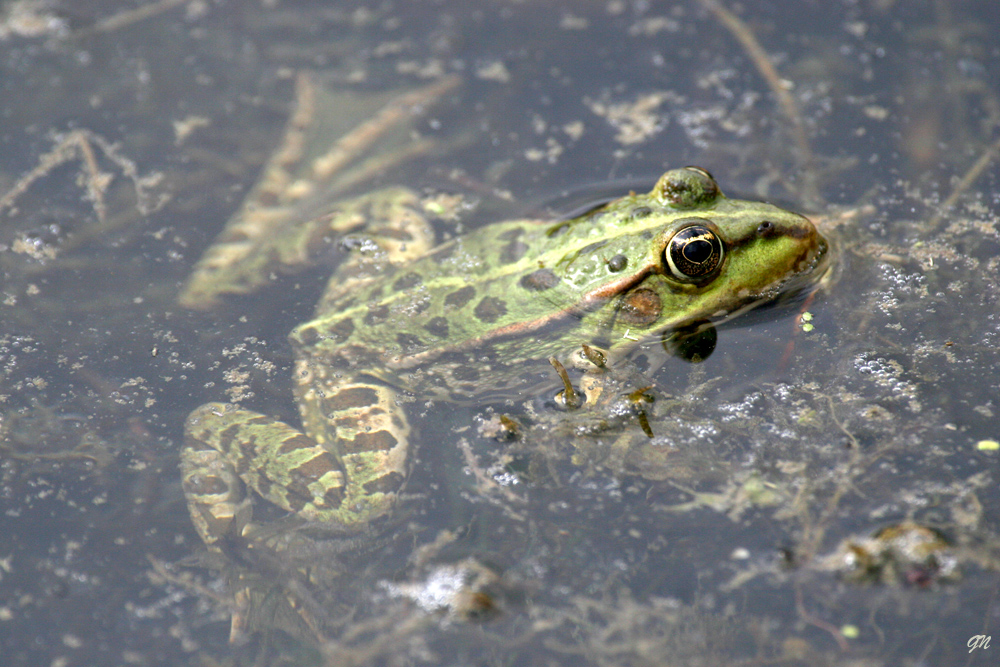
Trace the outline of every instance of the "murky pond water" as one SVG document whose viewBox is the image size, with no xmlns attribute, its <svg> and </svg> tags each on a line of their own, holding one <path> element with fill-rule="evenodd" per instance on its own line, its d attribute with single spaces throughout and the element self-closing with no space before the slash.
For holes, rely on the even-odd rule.
<svg viewBox="0 0 1000 667">
<path fill-rule="evenodd" d="M 6 664 L 204 664 L 985 665 L 996 661 L 985 640 L 1000 623 L 997 458 L 1000 454 L 1000 227 L 996 156 L 1000 121 L 998 20 L 989 2 L 931 0 L 804 3 L 793 1 L 379 3 L 24 0 L 0 4 L 0 648 Z M 309 317 L 339 257 L 332 250 L 298 272 L 267 269 L 252 292 L 192 304 L 179 296 L 197 261 L 240 208 L 302 109 L 303 84 L 314 93 L 305 149 L 375 119 L 398 93 L 454 82 L 378 139 L 388 146 L 346 174 L 329 199 L 399 184 L 436 198 L 443 239 L 517 216 L 562 218 L 627 190 L 646 191 L 666 169 L 695 163 L 711 171 L 726 193 L 769 200 L 810 215 L 834 247 L 830 272 L 810 297 L 758 311 L 719 328 L 715 349 L 697 364 L 664 353 L 657 338 L 609 372 L 626 402 L 597 425 L 572 419 L 552 401 L 559 379 L 547 364 L 538 365 L 538 390 L 455 405 L 417 394 L 402 397 L 416 433 L 405 492 L 392 515 L 358 535 L 328 535 L 254 498 L 261 534 L 208 550 L 191 523 L 179 471 L 186 415 L 208 401 L 226 401 L 297 424 L 290 331 Z"/>
</svg>

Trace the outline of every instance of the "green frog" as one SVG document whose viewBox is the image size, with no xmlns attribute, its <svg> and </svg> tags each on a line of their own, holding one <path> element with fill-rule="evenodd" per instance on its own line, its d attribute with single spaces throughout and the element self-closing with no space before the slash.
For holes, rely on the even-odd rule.
<svg viewBox="0 0 1000 667">
<path fill-rule="evenodd" d="M 808 218 L 767 203 L 726 198 L 708 171 L 694 166 L 666 171 L 647 194 L 631 193 L 570 220 L 508 220 L 438 243 L 430 219 L 441 210 L 440 199 L 398 186 L 332 201 L 318 186 L 324 178 L 297 179 L 282 172 L 291 161 L 286 154 L 271 165 L 250 206 L 202 261 L 180 300 L 191 307 L 208 307 L 225 293 L 250 292 L 267 279 L 257 262 L 307 263 L 309 257 L 337 250 L 344 255 L 312 317 L 289 333 L 296 359 L 293 384 L 302 426 L 230 405 L 211 403 L 193 410 L 187 421 L 182 466 L 184 488 L 194 524 L 208 547 L 251 526 L 250 502 L 241 490 L 244 483 L 262 497 L 304 521 L 344 532 L 358 531 L 391 512 L 406 477 L 412 426 L 398 392 L 424 399 L 472 403 L 493 395 L 532 391 L 538 384 L 538 368 L 551 358 L 569 360 L 586 344 L 604 351 L 599 366 L 612 365 L 636 347 L 693 324 L 727 319 L 815 280 L 827 254 L 827 243 Z M 282 219 L 278 233 L 257 233 L 262 219 Z M 344 150 L 341 144 L 313 160 L 313 173 L 322 159 Z M 293 118 L 292 133 L 305 124 Z"/>
</svg>

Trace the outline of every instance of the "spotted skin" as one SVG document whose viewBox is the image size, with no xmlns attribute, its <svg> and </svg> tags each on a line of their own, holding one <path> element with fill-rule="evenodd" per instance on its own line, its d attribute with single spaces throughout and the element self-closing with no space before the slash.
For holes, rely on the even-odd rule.
<svg viewBox="0 0 1000 667">
<path fill-rule="evenodd" d="M 690 167 L 666 173 L 648 195 L 630 194 L 580 218 L 556 223 L 532 220 L 505 221 L 438 245 L 419 195 L 404 188 L 389 188 L 342 201 L 303 228 L 306 239 L 284 238 L 281 244 L 305 247 L 319 239 L 335 239 L 345 254 L 311 320 L 293 329 L 289 338 L 296 354 L 295 393 L 301 416 L 301 429 L 247 410 L 212 403 L 194 411 L 187 422 L 186 489 L 194 522 L 245 532 L 249 522 L 246 509 L 228 490 L 232 483 L 209 452 L 216 451 L 257 494 L 304 519 L 354 531 L 390 512 L 405 480 L 410 426 L 396 391 L 454 402 L 473 402 L 489 392 L 525 390 L 538 381 L 530 366 L 602 340 L 610 365 L 644 339 L 703 320 L 724 318 L 810 280 L 820 268 L 827 246 L 808 219 L 767 204 L 725 199 L 708 173 Z M 216 468 L 212 473 L 195 473 L 200 458 Z M 214 544 L 207 528 L 198 528 L 208 545 Z"/>
</svg>

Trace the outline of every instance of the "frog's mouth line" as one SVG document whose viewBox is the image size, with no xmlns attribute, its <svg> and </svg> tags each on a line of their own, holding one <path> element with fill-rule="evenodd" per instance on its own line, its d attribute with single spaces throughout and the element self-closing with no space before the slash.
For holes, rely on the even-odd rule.
<svg viewBox="0 0 1000 667">
<path fill-rule="evenodd" d="M 712 327 L 751 326 L 764 320 L 775 318 L 775 309 L 786 309 L 803 302 L 821 286 L 831 272 L 831 248 L 825 237 L 820 236 L 816 247 L 809 249 L 797 263 L 802 268 L 748 296 L 731 310 L 706 316 L 698 316 L 660 328 L 637 332 L 639 337 L 632 345 L 618 347 L 622 354 L 649 345 L 659 345 L 660 336 L 677 330 L 690 329 L 696 332 Z"/>
<path fill-rule="evenodd" d="M 832 254 L 829 243 L 824 237 L 820 237 L 817 247 L 808 251 L 806 255 L 799 263 L 803 267 L 790 275 L 766 287 L 756 294 L 750 296 L 736 308 L 724 314 L 709 318 L 707 323 L 714 326 L 731 325 L 735 319 L 739 323 L 734 326 L 747 326 L 758 322 L 777 309 L 784 309 L 794 304 L 803 302 L 822 285 L 832 268 L 831 258 Z M 760 316 L 748 318 L 743 317 L 752 311 Z"/>
</svg>

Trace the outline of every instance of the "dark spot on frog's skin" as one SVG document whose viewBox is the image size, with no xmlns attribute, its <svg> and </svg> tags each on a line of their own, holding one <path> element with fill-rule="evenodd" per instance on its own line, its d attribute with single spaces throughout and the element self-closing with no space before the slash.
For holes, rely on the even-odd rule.
<svg viewBox="0 0 1000 667">
<path fill-rule="evenodd" d="M 351 345 L 350 344 L 339 347 L 337 357 L 350 361 L 352 367 L 365 367 L 370 368 L 374 367 L 381 362 L 382 357 L 387 351 L 363 344 Z M 317 356 L 316 361 L 320 364 L 327 364 L 331 363 L 328 356 Z"/>
<path fill-rule="evenodd" d="M 476 382 L 480 377 L 479 371 L 474 366 L 470 365 L 462 365 L 456 368 L 452 371 L 452 375 L 455 380 L 463 382 Z"/>
<path fill-rule="evenodd" d="M 630 292 L 624 296 L 619 307 L 618 315 L 625 323 L 636 326 L 647 326 L 657 321 L 662 311 L 662 303 L 658 294 L 650 288 L 640 288 Z"/>
<path fill-rule="evenodd" d="M 488 296 L 483 298 L 477 305 L 473 312 L 477 319 L 488 324 L 492 324 L 507 313 L 507 309 L 504 301 L 495 297 Z"/>
<path fill-rule="evenodd" d="M 353 333 L 356 327 L 351 319 L 344 319 L 331 326 L 328 330 L 331 337 L 336 343 L 342 343 L 347 341 Z"/>
<path fill-rule="evenodd" d="M 449 333 L 449 328 L 448 319 L 438 316 L 433 318 L 424 325 L 424 329 L 434 336 L 441 338 L 446 338 Z"/>
<path fill-rule="evenodd" d="M 268 479 L 262 475 L 257 475 L 255 478 L 255 490 L 262 496 L 268 496 L 271 491 L 272 485 Z"/>
<path fill-rule="evenodd" d="M 325 405 L 332 411 L 339 411 L 353 408 L 366 407 L 372 406 L 378 404 L 378 393 L 373 389 L 362 387 L 352 387 L 354 388 L 343 389 L 328 397 L 324 401 Z"/>
<path fill-rule="evenodd" d="M 619 254 L 609 259 L 607 263 L 608 270 L 612 272 L 619 272 L 626 268 L 628 263 L 628 259 L 625 255 Z"/>
<path fill-rule="evenodd" d="M 499 259 L 501 264 L 507 264 L 515 262 L 521 259 L 528 250 L 528 246 L 524 243 L 518 240 L 514 240 L 507 244 L 500 253 Z"/>
<path fill-rule="evenodd" d="M 520 286 L 530 291 L 538 292 L 547 290 L 559 284 L 561 280 L 551 269 L 543 268 L 532 272 L 522 277 L 519 282 Z"/>
<path fill-rule="evenodd" d="M 404 333 L 398 333 L 396 336 L 396 340 L 405 352 L 411 352 L 424 346 L 423 341 L 416 335 Z"/>
<path fill-rule="evenodd" d="M 519 240 L 525 231 L 520 228 L 515 228 L 498 235 L 497 239 L 508 242 L 501 251 L 499 257 L 499 261 L 503 264 L 515 262 L 522 258 L 528 249 L 528 246 Z"/>
<path fill-rule="evenodd" d="M 320 479 L 332 471 L 339 472 L 340 466 L 335 458 L 331 453 L 324 450 L 318 450 L 313 457 L 301 463 L 295 467 L 288 470 L 293 482 L 288 486 L 299 494 L 307 497 L 312 496 L 306 485 Z"/>
<path fill-rule="evenodd" d="M 417 286 L 422 283 L 422 278 L 417 274 L 412 272 L 408 272 L 397 279 L 393 284 L 394 291 L 403 291 Z"/>
<path fill-rule="evenodd" d="M 471 286 L 466 286 L 447 295 L 444 300 L 445 306 L 457 309 L 459 309 L 466 305 L 476 294 L 475 288 Z"/>
<path fill-rule="evenodd" d="M 223 452 L 238 452 L 238 445 L 240 441 L 239 437 L 242 424 L 236 423 L 219 432 L 218 436 L 219 440 L 219 445 Z M 234 450 L 234 443 L 237 446 Z"/>
<path fill-rule="evenodd" d="M 249 473 L 254 462 L 254 458 L 253 453 L 258 451 L 257 442 L 255 437 L 247 437 L 242 444 L 246 447 L 246 451 L 241 451 L 231 452 L 230 460 L 238 476 L 242 478 Z"/>
<path fill-rule="evenodd" d="M 353 430 L 358 426 L 358 417 L 348 412 L 349 416 L 342 418 L 332 419 L 328 419 L 329 422 L 336 430 L 346 432 Z"/>
<path fill-rule="evenodd" d="M 278 454 L 282 455 L 296 452 L 303 449 L 310 449 L 316 446 L 317 443 L 303 434 L 297 434 L 283 440 L 278 450 Z"/>
<path fill-rule="evenodd" d="M 381 305 L 370 307 L 364 319 L 365 324 L 370 326 L 380 324 L 388 318 L 389 312 L 388 306 L 384 305 Z"/>
<path fill-rule="evenodd" d="M 652 213 L 652 208 L 645 206 L 638 206 L 631 211 L 630 216 L 633 219 L 639 219 L 647 217 Z"/>
<path fill-rule="evenodd" d="M 326 508 L 335 509 L 340 507 L 344 498 L 344 491 L 343 486 L 338 486 L 327 489 L 322 496 L 324 501 L 323 506 Z"/>
<path fill-rule="evenodd" d="M 312 345 L 316 343 L 319 337 L 318 333 L 314 327 L 306 327 L 298 330 L 298 338 L 300 342 L 306 345 Z"/>
<path fill-rule="evenodd" d="M 393 493 L 399 490 L 405 480 L 402 474 L 396 472 L 392 472 L 376 479 L 364 485 L 364 489 L 366 493 Z"/>
<path fill-rule="evenodd" d="M 343 453 L 354 453 L 376 451 L 388 451 L 399 442 L 390 432 L 383 430 L 373 432 L 367 433 L 359 433 L 352 439 L 345 439 L 341 441 L 341 445 Z"/>
</svg>

